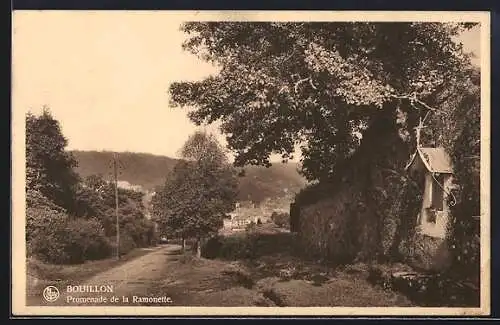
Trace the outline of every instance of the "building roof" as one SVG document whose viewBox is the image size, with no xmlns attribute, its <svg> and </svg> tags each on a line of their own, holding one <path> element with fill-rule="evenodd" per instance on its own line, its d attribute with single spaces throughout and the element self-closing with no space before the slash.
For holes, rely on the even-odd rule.
<svg viewBox="0 0 500 325">
<path fill-rule="evenodd" d="M 417 151 L 412 158 L 407 168 L 412 164 L 416 157 L 417 153 L 426 167 L 430 172 L 441 173 L 453 173 L 451 159 L 444 149 L 440 147 L 436 148 L 425 147 L 417 148 Z"/>
</svg>

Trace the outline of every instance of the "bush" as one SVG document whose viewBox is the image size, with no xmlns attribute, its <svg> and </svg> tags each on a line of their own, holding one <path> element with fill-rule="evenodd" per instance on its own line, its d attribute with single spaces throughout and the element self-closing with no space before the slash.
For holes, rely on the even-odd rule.
<svg viewBox="0 0 500 325">
<path fill-rule="evenodd" d="M 27 208 L 27 233 L 28 253 L 34 255 L 47 262 L 58 264 L 71 264 L 82 263 L 86 260 L 90 260 L 104 258 L 110 255 L 111 251 L 111 247 L 107 239 L 104 235 L 103 227 L 97 219 L 72 219 L 62 212 L 56 212 L 49 209 L 37 208 Z"/>
<path fill-rule="evenodd" d="M 120 235 L 120 256 L 128 253 L 137 247 L 137 246 L 131 235 L 126 232 L 121 232 Z M 112 255 L 116 257 L 116 236 L 110 237 Z"/>
<path fill-rule="evenodd" d="M 92 218 L 87 220 L 79 218 L 68 221 L 67 227 L 68 237 L 73 237 L 70 254 L 75 258 L 77 262 L 82 262 L 86 260 L 95 260 L 109 257 L 111 253 L 111 246 L 109 240 L 104 234 L 104 230 L 101 223 L 96 219 Z"/>
<path fill-rule="evenodd" d="M 27 208 L 26 213 L 27 220 L 26 229 L 27 251 L 28 255 L 34 255 L 47 262 L 58 263 L 65 263 L 70 259 L 64 247 L 64 240 L 67 236 L 65 230 L 68 219 L 66 214 L 46 208 Z"/>
<path fill-rule="evenodd" d="M 29 208 L 40 208 L 52 210 L 53 211 L 62 212 L 66 211 L 63 208 L 58 206 L 45 196 L 39 191 L 37 190 L 27 189 L 26 194 L 26 206 Z"/>
<path fill-rule="evenodd" d="M 218 237 L 213 237 L 208 240 L 205 242 L 203 247 L 202 248 L 202 253 L 203 257 L 211 259 L 218 257 L 220 254 L 221 249 L 223 245 L 222 240 L 223 242 L 223 238 L 216 236 Z"/>
<path fill-rule="evenodd" d="M 26 226 L 25 230 L 26 234 L 26 241 L 28 245 L 28 248 L 30 248 L 30 244 L 35 237 L 38 237 L 41 232 L 46 228 L 50 226 L 51 219 L 52 215 L 56 220 L 66 218 L 66 215 L 62 212 L 51 209 L 48 207 L 33 208 L 28 206 L 26 209 Z"/>
<path fill-rule="evenodd" d="M 224 237 L 220 236 L 214 237 L 207 241 L 202 249 L 202 256 L 208 258 L 218 258 L 234 260 L 234 259 L 247 258 L 253 258 L 255 255 L 255 236 L 251 235 L 246 236 L 234 236 Z"/>
<path fill-rule="evenodd" d="M 134 242 L 137 247 L 146 247 L 152 245 L 154 238 L 154 224 L 150 220 L 143 218 L 138 218 L 130 220 L 122 226 L 123 232 L 130 236 Z"/>
<path fill-rule="evenodd" d="M 51 219 L 53 215 L 56 218 L 63 219 L 66 217 L 66 213 L 64 209 L 56 205 L 38 191 L 34 190 L 27 190 L 26 193 L 26 239 L 28 246 L 34 236 L 35 238 L 39 232 L 51 225 Z"/>
<path fill-rule="evenodd" d="M 290 228 L 290 215 L 287 213 L 281 213 L 273 212 L 271 216 L 271 220 L 278 226 L 284 228 Z"/>
<path fill-rule="evenodd" d="M 246 225 L 245 230 L 245 231 L 250 232 L 255 231 L 256 229 L 257 224 L 255 222 L 251 221 L 250 223 Z"/>
</svg>

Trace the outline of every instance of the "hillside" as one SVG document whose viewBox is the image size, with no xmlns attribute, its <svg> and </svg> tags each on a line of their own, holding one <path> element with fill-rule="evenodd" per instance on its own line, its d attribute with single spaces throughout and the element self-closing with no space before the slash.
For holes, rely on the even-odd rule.
<svg viewBox="0 0 500 325">
<path fill-rule="evenodd" d="M 296 163 L 281 164 L 277 163 L 269 168 L 253 166 L 245 167 L 245 175 L 240 177 L 239 200 L 246 200 L 260 202 L 266 199 L 287 196 L 300 190 L 305 184 L 305 179 L 298 174 Z M 172 169 L 176 162 L 176 159 L 164 156 L 141 153 L 122 152 L 117 154 L 119 164 L 119 179 L 134 185 L 139 185 L 151 192 L 158 186 L 163 184 L 166 176 Z M 72 151 L 78 163 L 77 171 L 83 178 L 93 174 L 100 174 L 107 179 L 112 178 L 112 152 L 84 151 Z"/>
</svg>

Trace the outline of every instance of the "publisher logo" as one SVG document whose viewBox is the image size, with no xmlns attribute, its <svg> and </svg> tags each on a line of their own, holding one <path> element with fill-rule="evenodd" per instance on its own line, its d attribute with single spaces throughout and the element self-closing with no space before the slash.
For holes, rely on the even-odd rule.
<svg viewBox="0 0 500 325">
<path fill-rule="evenodd" d="M 47 286 L 43 291 L 43 295 L 44 299 L 48 302 L 55 302 L 59 297 L 60 296 L 59 291 L 56 287 L 52 286 Z"/>
</svg>

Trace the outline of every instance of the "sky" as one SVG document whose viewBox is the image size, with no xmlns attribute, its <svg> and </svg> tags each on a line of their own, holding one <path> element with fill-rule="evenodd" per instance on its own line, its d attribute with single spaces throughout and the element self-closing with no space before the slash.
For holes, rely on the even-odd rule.
<svg viewBox="0 0 500 325">
<path fill-rule="evenodd" d="M 60 121 L 63 133 L 68 140 L 68 149 L 142 152 L 177 157 L 179 149 L 197 127 L 189 121 L 185 109 L 169 107 L 168 87 L 173 81 L 198 80 L 218 71 L 213 67 L 181 49 L 185 35 L 179 30 L 183 18 L 152 13 L 108 12 L 51 12 L 33 11 L 13 13 L 13 73 L 12 77 L 13 109 L 39 113 L 44 105 L 49 107 L 54 117 Z M 461 36 L 465 49 L 479 55 L 479 28 Z M 207 130 L 218 135 L 220 141 L 224 143 L 224 139 L 218 132 L 216 126 L 209 126 Z M 473 60 L 478 64 L 479 58 Z"/>
</svg>

